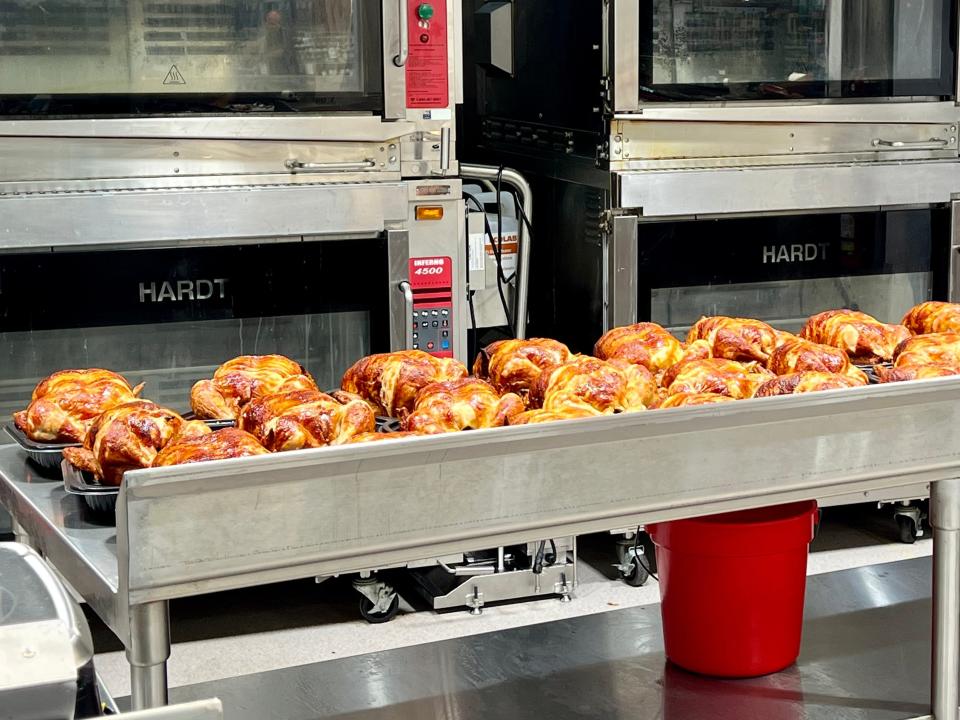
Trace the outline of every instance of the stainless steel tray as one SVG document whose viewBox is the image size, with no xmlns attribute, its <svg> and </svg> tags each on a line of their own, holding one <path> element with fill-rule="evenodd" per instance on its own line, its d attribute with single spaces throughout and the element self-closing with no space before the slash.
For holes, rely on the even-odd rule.
<svg viewBox="0 0 960 720">
<path fill-rule="evenodd" d="M 113 513 L 116 508 L 117 499 L 119 495 L 120 487 L 103 485 L 97 482 L 88 474 L 73 466 L 65 457 L 61 462 L 61 470 L 65 491 L 70 494 L 82 496 L 88 507 L 92 510 L 102 513 Z"/>
<path fill-rule="evenodd" d="M 63 449 L 69 447 L 78 447 L 82 443 L 44 443 L 32 441 L 12 422 L 7 422 L 4 427 L 6 432 L 26 453 L 31 461 L 47 474 L 56 476 L 59 472 Z"/>
</svg>

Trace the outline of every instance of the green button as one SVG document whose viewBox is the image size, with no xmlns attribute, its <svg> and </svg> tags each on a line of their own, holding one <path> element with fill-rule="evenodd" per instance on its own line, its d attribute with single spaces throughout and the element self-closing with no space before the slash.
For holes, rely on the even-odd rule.
<svg viewBox="0 0 960 720">
<path fill-rule="evenodd" d="M 424 20 L 429 20 L 433 17 L 435 12 L 434 8 L 431 4 L 427 3 L 423 3 L 419 5 L 417 12 L 419 17 Z"/>
</svg>

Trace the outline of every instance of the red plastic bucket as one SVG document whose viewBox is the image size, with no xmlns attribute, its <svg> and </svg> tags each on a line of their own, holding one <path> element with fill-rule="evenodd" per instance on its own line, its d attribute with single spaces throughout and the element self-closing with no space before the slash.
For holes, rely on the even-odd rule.
<svg viewBox="0 0 960 720">
<path fill-rule="evenodd" d="M 817 505 L 813 501 L 650 525 L 646 529 L 655 543 L 660 583 L 662 621 L 666 656 L 678 666 L 701 674 L 723 677 L 753 677 L 783 670 L 796 662 L 800 647 L 808 549 L 814 535 Z"/>
</svg>

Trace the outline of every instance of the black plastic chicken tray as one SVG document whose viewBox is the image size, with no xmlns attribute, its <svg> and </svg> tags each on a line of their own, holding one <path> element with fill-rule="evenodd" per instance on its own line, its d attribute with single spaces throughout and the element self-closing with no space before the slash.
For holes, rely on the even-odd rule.
<svg viewBox="0 0 960 720">
<path fill-rule="evenodd" d="M 12 422 L 4 425 L 5 432 L 25 451 L 30 460 L 40 469 L 49 475 L 58 475 L 60 470 L 60 462 L 62 458 L 62 449 L 70 447 L 78 447 L 81 443 L 44 443 L 31 440 Z"/>
<path fill-rule="evenodd" d="M 873 365 L 857 365 L 867 376 L 870 384 L 880 384 L 880 380 L 875 367 L 878 365 L 888 369 L 893 368 L 893 363 L 889 362 L 884 362 Z"/>
<path fill-rule="evenodd" d="M 376 431 L 383 433 L 391 433 L 400 432 L 402 429 L 402 425 L 400 420 L 395 418 L 381 417 L 376 417 Z"/>
<path fill-rule="evenodd" d="M 119 486 L 109 486 L 98 483 L 92 475 L 75 467 L 64 458 L 61 463 L 61 469 L 64 485 L 64 490 L 69 494 L 81 496 L 90 509 L 99 513 L 111 513 L 115 512 L 118 495 L 120 490 Z"/>
<path fill-rule="evenodd" d="M 236 421 L 232 419 L 224 419 L 218 420 L 210 419 L 206 419 L 202 421 L 209 426 L 214 431 L 226 428 L 235 427 L 236 425 Z M 191 421 L 198 419 L 194 412 L 188 412 L 181 416 L 184 420 Z"/>
</svg>

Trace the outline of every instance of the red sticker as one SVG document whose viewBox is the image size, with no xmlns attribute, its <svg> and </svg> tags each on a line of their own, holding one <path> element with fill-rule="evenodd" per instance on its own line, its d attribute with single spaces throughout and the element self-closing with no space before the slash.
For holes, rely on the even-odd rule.
<svg viewBox="0 0 960 720">
<path fill-rule="evenodd" d="M 414 292 L 428 290 L 439 289 L 452 290 L 452 261 L 450 257 L 421 257 L 410 259 L 409 264 L 410 283 Z"/>
<path fill-rule="evenodd" d="M 447 13 L 446 0 L 436 0 L 432 3 L 419 0 L 407 0 L 409 35 L 409 53 L 406 70 L 407 107 L 413 109 L 443 109 L 449 106 L 449 85 L 447 31 Z"/>
</svg>

